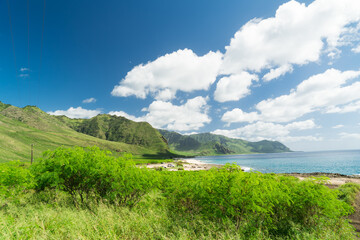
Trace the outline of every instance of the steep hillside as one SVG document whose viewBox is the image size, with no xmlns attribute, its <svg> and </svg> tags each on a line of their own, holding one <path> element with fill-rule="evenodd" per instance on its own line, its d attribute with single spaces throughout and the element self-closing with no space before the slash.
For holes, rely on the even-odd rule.
<svg viewBox="0 0 360 240">
<path fill-rule="evenodd" d="M 2 104 L 3 108 L 2 109 L 0 105 L 0 114 L 23 123 L 34 128 L 46 131 L 55 131 L 68 130 L 69 128 L 63 123 L 52 116 L 44 112 L 36 106 L 28 106 L 21 108 L 15 106 Z"/>
<path fill-rule="evenodd" d="M 102 139 L 117 142 L 123 142 L 128 144 L 140 146 L 154 150 L 160 153 L 164 153 L 168 152 L 168 148 L 167 143 L 163 136 L 147 122 L 135 122 L 122 117 L 114 116 L 106 114 L 102 114 L 89 119 L 70 119 L 63 116 L 58 118 L 60 120 L 68 126 L 79 132 Z"/>
<path fill-rule="evenodd" d="M 30 158 L 30 145 L 34 143 L 34 152 L 35 157 L 39 157 L 43 151 L 55 148 L 61 146 L 89 146 L 96 145 L 103 149 L 109 150 L 116 154 L 120 154 L 124 152 L 129 152 L 139 157 L 146 155 L 156 156 L 163 155 L 168 152 L 166 143 L 154 149 L 145 145 L 135 144 L 129 144 L 121 142 L 110 141 L 81 133 L 76 131 L 69 126 L 70 122 L 79 127 L 83 120 L 75 120 L 62 117 L 58 117 L 52 116 L 33 106 L 29 106 L 21 108 L 6 104 L 0 103 L 0 162 L 12 160 L 17 160 L 28 161 Z M 161 134 L 154 130 L 157 134 L 147 137 L 146 139 L 153 137 L 155 139 L 159 137 L 161 139 Z M 65 123 L 65 118 L 69 121 L 69 123 Z"/>
<path fill-rule="evenodd" d="M 205 133 L 189 135 L 182 135 L 178 133 L 164 130 L 159 130 L 162 135 L 167 139 L 170 149 L 174 151 L 178 152 L 182 154 L 195 155 L 206 155 L 229 154 L 259 153 L 268 153 L 287 152 L 292 151 L 280 142 L 263 140 L 259 142 L 249 142 L 244 140 L 238 139 L 234 139 L 219 135 L 209 133 Z"/>
</svg>

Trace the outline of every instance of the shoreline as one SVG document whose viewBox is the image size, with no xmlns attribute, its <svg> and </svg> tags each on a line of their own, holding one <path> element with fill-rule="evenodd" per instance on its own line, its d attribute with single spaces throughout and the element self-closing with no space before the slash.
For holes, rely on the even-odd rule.
<svg viewBox="0 0 360 240">
<path fill-rule="evenodd" d="M 183 171 L 181 170 L 188 171 L 193 171 L 208 170 L 215 167 L 215 168 L 219 168 L 224 165 L 216 164 L 210 164 L 202 162 L 198 160 L 192 159 L 177 159 L 172 162 L 168 162 L 152 164 L 147 164 L 146 167 L 149 168 L 163 168 L 168 170 L 169 171 Z"/>
<path fill-rule="evenodd" d="M 350 175 L 340 173 L 332 172 L 303 172 L 305 173 L 297 172 L 280 172 L 274 174 L 281 174 L 299 177 L 318 177 L 323 176 L 331 178 L 341 178 L 339 177 L 346 178 L 352 178 L 356 179 L 359 178 L 360 180 L 360 174 L 348 174 Z M 213 165 L 216 166 L 224 166 L 225 164 L 205 163 L 200 160 L 192 159 L 178 159 L 178 160 L 190 163 L 203 164 Z M 256 170 L 250 167 L 245 166 L 241 166 L 242 170 L 246 172 L 252 171 L 253 170 L 257 171 Z"/>
<path fill-rule="evenodd" d="M 190 159 L 178 159 L 173 162 L 167 163 L 147 164 L 146 168 L 154 169 L 163 168 L 169 171 L 197 171 L 208 170 L 212 168 L 219 168 L 225 165 L 221 164 L 215 164 L 205 163 L 199 160 L 188 158 Z M 331 188 L 335 188 L 346 183 L 355 183 L 360 184 L 360 175 L 347 175 L 336 173 L 315 172 L 309 173 L 301 173 L 294 172 L 290 173 L 277 173 L 275 174 L 287 176 L 292 176 L 302 180 L 313 177 L 326 177 L 330 179 L 324 184 Z M 244 172 L 248 172 L 252 169 L 248 167 L 242 167 Z"/>
<path fill-rule="evenodd" d="M 326 177 L 330 179 L 324 184 L 330 188 L 336 188 L 346 183 L 353 183 L 360 184 L 360 176 L 354 175 L 347 175 L 336 173 L 330 173 L 314 172 L 312 173 L 281 173 L 281 175 L 292 176 L 297 178 L 301 180 L 304 180 L 308 178 L 315 177 Z"/>
</svg>

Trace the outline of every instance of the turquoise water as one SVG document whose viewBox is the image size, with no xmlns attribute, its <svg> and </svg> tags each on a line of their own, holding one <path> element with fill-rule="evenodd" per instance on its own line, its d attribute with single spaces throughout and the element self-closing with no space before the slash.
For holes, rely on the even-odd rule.
<svg viewBox="0 0 360 240">
<path fill-rule="evenodd" d="M 197 157 L 194 159 L 207 163 L 218 164 L 235 163 L 246 169 L 250 168 L 253 170 L 265 173 L 290 173 L 294 172 L 305 173 L 317 172 L 336 173 L 351 175 L 360 174 L 360 150 L 347 150 L 345 151 L 332 151 L 310 152 L 273 153 L 269 154 L 232 155 L 215 156 L 205 157 Z"/>
</svg>

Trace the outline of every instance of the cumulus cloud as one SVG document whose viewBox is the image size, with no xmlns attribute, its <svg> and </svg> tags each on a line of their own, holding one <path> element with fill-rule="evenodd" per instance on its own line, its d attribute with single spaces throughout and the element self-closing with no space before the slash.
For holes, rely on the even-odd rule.
<svg viewBox="0 0 360 240">
<path fill-rule="evenodd" d="M 281 124 L 269 123 L 260 121 L 252 124 L 247 125 L 243 127 L 230 130 L 225 130 L 219 129 L 212 132 L 213 133 L 222 135 L 233 138 L 238 138 L 245 139 L 251 141 L 258 141 L 266 139 L 269 140 L 284 141 L 288 142 L 304 140 L 315 141 L 321 140 L 321 138 L 312 136 L 291 136 L 289 135 L 291 131 L 296 131 L 316 128 L 317 127 L 314 121 L 311 118 L 310 120 L 295 122 L 285 125 Z"/>
<path fill-rule="evenodd" d="M 334 57 L 342 52 L 338 48 L 344 45 L 344 41 L 352 41 L 351 37 L 343 36 L 347 34 L 353 35 L 356 28 L 348 28 L 350 24 L 358 23 L 360 19 L 360 1 L 356 0 L 317 0 L 307 6 L 296 1 L 290 1 L 282 5 L 278 8 L 274 17 L 263 19 L 254 19 L 245 24 L 232 38 L 229 46 L 227 46 L 221 70 L 222 74 L 236 74 L 245 70 L 259 72 L 265 69 L 271 69 L 269 73 L 264 76 L 264 80 L 267 81 L 278 77 L 292 70 L 292 64 L 301 65 L 318 61 L 322 53 L 327 53 L 330 57 Z"/>
<path fill-rule="evenodd" d="M 85 99 L 81 102 L 84 103 L 95 103 L 97 100 L 94 98 L 87 98 L 89 99 Z"/>
<path fill-rule="evenodd" d="M 352 48 L 352 51 L 355 53 L 360 53 L 360 45 L 356 46 L 358 47 Z"/>
<path fill-rule="evenodd" d="M 340 133 L 341 138 L 345 138 L 356 139 L 360 139 L 360 133 L 349 133 L 344 132 Z"/>
<path fill-rule="evenodd" d="M 75 107 L 71 107 L 67 110 L 63 110 L 49 111 L 48 114 L 53 115 L 64 115 L 70 118 L 91 118 L 101 113 L 101 111 L 97 110 L 90 110 L 84 109 L 81 107 L 73 108 Z"/>
<path fill-rule="evenodd" d="M 344 113 L 355 112 L 359 110 L 360 110 L 360 101 L 356 101 L 349 104 L 346 104 L 342 106 L 336 107 L 337 106 L 332 106 L 328 108 L 326 112 L 329 113 Z"/>
<path fill-rule="evenodd" d="M 125 113 L 127 112 L 121 111 L 111 111 L 107 114 L 111 115 L 124 117 L 133 121 L 140 122 L 145 121 L 144 119 L 140 117 L 136 117 L 132 115 Z"/>
<path fill-rule="evenodd" d="M 315 142 L 321 141 L 325 140 L 321 137 L 308 135 L 309 136 L 289 136 L 281 137 L 277 138 L 277 141 L 288 143 L 293 142 L 298 142 L 303 141 L 310 142 L 308 141 Z"/>
<path fill-rule="evenodd" d="M 287 122 L 292 121 L 308 113 L 316 111 L 321 111 L 325 113 L 341 113 L 355 111 L 360 108 L 360 81 L 352 81 L 360 76 L 360 71 L 346 71 L 342 72 L 335 69 L 329 69 L 323 73 L 312 76 L 301 83 L 287 95 L 283 95 L 276 98 L 271 98 L 260 102 L 255 106 L 259 112 L 244 113 L 238 114 L 240 110 L 234 109 L 223 114 L 222 120 L 228 123 L 251 121 L 260 120 L 268 122 Z M 257 119 L 249 118 L 245 118 L 242 116 L 252 116 Z"/>
<path fill-rule="evenodd" d="M 251 123 L 259 120 L 260 117 L 258 113 L 254 112 L 248 113 L 244 112 L 240 109 L 239 108 L 235 108 L 234 110 L 228 111 L 222 116 L 221 120 L 228 123 L 241 122 L 249 122 Z"/>
<path fill-rule="evenodd" d="M 119 84 L 120 85 L 115 86 L 111 94 L 115 96 L 125 97 L 133 95 L 139 98 L 143 99 L 150 95 L 154 96 L 157 100 L 166 101 L 175 97 L 177 91 L 190 92 L 197 90 L 207 90 L 216 79 L 219 67 L 221 63 L 222 55 L 220 52 L 210 52 L 203 56 L 197 56 L 191 49 L 184 49 L 159 57 L 154 61 L 139 65 L 133 68 Z"/>
<path fill-rule="evenodd" d="M 269 72 L 263 76 L 263 79 L 265 82 L 270 81 L 279 77 L 283 75 L 284 75 L 289 72 L 291 73 L 293 71 L 293 67 L 289 64 L 285 64 L 275 69 L 271 69 L 270 72 Z"/>
<path fill-rule="evenodd" d="M 336 129 L 342 128 L 345 126 L 341 124 L 338 125 L 336 125 L 331 128 Z"/>
<path fill-rule="evenodd" d="M 191 135 L 200 134 L 197 132 L 190 132 L 186 133 L 183 133 L 183 135 Z"/>
<path fill-rule="evenodd" d="M 136 117 L 128 114 L 122 111 L 113 111 L 108 114 L 126 117 L 134 121 L 145 121 L 150 123 L 153 127 L 177 131 L 185 131 L 198 130 L 206 124 L 211 122 L 211 118 L 208 116 L 207 112 L 208 108 L 207 103 L 207 99 L 202 97 L 195 97 L 195 98 L 188 100 L 185 104 L 181 105 L 173 105 L 172 103 L 163 101 L 154 101 L 145 111 L 149 112 L 145 115 L 140 117 Z"/>
<path fill-rule="evenodd" d="M 217 86 L 214 95 L 215 100 L 219 102 L 234 101 L 238 100 L 244 97 L 249 94 L 250 94 L 250 90 L 249 88 L 252 84 L 253 81 L 258 81 L 258 79 L 257 75 L 251 74 L 247 72 L 241 72 L 241 73 L 221 78 L 217 84 Z"/>
<path fill-rule="evenodd" d="M 300 117 L 308 113 L 320 110 L 333 109 L 335 106 L 349 103 L 356 100 L 360 99 L 360 82 L 358 81 L 352 84 L 344 85 L 348 82 L 360 76 L 360 71 L 346 71 L 342 72 L 335 69 L 329 69 L 326 72 L 312 76 L 298 85 L 297 88 L 287 95 L 283 95 L 274 99 L 269 99 L 262 101 L 256 105 L 256 109 L 260 111 L 263 119 L 267 119 L 271 121 L 282 122 L 287 122 Z"/>
</svg>

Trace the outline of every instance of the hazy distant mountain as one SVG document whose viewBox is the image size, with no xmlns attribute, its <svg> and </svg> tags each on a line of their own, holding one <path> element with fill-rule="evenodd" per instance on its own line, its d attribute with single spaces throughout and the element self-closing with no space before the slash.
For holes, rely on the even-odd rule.
<svg viewBox="0 0 360 240">
<path fill-rule="evenodd" d="M 221 135 L 217 135 L 209 133 L 204 133 L 188 135 L 182 135 L 178 133 L 170 131 L 164 130 L 159 130 L 161 134 L 165 137 L 168 142 L 170 149 L 177 152 L 182 154 L 199 155 L 233 154 L 256 153 L 272 153 L 287 152 L 292 151 L 282 143 L 275 141 L 269 141 L 265 140 L 257 142 L 251 142 L 239 139 L 234 139 L 226 137 Z"/>
</svg>

